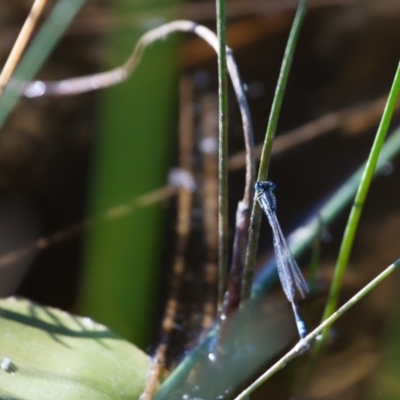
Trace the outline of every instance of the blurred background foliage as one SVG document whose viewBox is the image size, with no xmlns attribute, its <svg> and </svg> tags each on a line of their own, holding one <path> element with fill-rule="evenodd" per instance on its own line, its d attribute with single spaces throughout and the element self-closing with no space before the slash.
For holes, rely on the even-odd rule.
<svg viewBox="0 0 400 400">
<path fill-rule="evenodd" d="M 82 221 L 89 215 L 94 217 L 164 185 L 170 168 L 177 165 L 178 76 L 185 73 L 194 83 L 193 109 L 198 130 L 201 95 L 216 92 L 216 58 L 210 49 L 197 38 L 178 35 L 149 48 L 134 76 L 118 87 L 71 98 L 22 99 L 0 134 L 0 187 L 3 199 L 0 225 L 4 255 L 41 236 L 46 236 Z M 387 0 L 377 2 L 342 0 L 310 1 L 310 8 L 300 39 L 278 129 L 278 137 L 290 130 L 338 111 L 345 110 L 323 135 L 299 145 L 294 141 L 289 149 L 274 156 L 271 165 L 271 178 L 278 184 L 279 215 L 285 232 L 298 225 L 366 158 L 383 106 L 375 102 L 388 92 L 399 57 L 400 31 L 399 25 L 400 9 L 398 2 Z M 156 341 L 174 245 L 174 201 L 169 200 L 136 211 L 123 218 L 106 221 L 89 231 L 24 258 L 20 267 L 10 264 L 2 269 L 4 276 L 10 276 L 10 270 L 20 271 L 11 281 L 2 278 L 1 295 L 16 293 L 40 302 L 91 316 L 147 349 Z M 211 1 L 101 1 L 89 0 L 39 73 L 40 79 L 59 79 L 91 73 L 119 65 L 127 58 L 139 35 L 151 27 L 179 17 L 203 23 L 214 29 L 215 4 Z M 365 398 L 387 334 L 389 315 L 398 300 L 396 277 L 383 285 L 337 324 L 331 347 L 306 392 L 317 398 Z M 228 24 L 228 43 L 234 50 L 242 76 L 247 85 L 257 144 L 262 141 L 281 60 L 296 2 L 231 0 L 227 2 Z M 343 286 L 343 300 L 351 296 L 356 289 L 399 256 L 398 168 L 392 163 L 372 187 L 350 267 Z M 328 228 L 329 241 L 323 244 L 317 294 L 306 302 L 306 318 L 312 327 L 319 319 L 346 217 L 342 216 Z M 0 60 L 4 62 L 28 11 L 30 2 L 22 1 L 0 2 Z M 263 388 L 259 398 L 288 398 L 296 385 L 290 369 L 286 369 Z M 229 104 L 230 155 L 242 152 L 243 144 L 239 115 L 233 97 Z M 235 208 L 243 189 L 243 170 L 237 167 L 230 175 L 231 227 Z M 264 260 L 271 255 L 269 229 L 265 227 L 260 248 Z M 203 257 L 202 236 L 197 236 L 198 247 L 191 259 Z M 201 211 L 194 209 L 192 216 L 195 224 Z M 183 346 L 185 350 L 195 344 L 194 339 Z M 308 265 L 306 256 L 300 264 Z M 397 114 L 393 126 L 400 122 Z"/>
</svg>

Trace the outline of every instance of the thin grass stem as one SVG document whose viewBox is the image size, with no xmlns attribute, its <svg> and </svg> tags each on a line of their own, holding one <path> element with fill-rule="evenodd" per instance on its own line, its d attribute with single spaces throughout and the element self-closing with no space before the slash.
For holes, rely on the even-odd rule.
<svg viewBox="0 0 400 400">
<path fill-rule="evenodd" d="M 15 70 L 18 63 L 21 58 L 24 51 L 28 43 L 31 38 L 33 31 L 40 17 L 47 2 L 47 0 L 35 0 L 35 1 L 25 22 L 9 55 L 0 75 L 0 96 L 1 96 L 12 75 Z"/>
<path fill-rule="evenodd" d="M 1 128 L 21 95 L 25 87 L 25 82 L 32 79 L 55 46 L 58 41 L 83 4 L 85 0 L 59 0 L 55 5 L 53 9 L 24 55 L 14 74 L 15 79 L 11 79 L 0 100 L 0 128 Z"/>
<path fill-rule="evenodd" d="M 307 8 L 307 0 L 300 0 L 297 10 L 289 36 L 278 80 L 270 115 L 260 162 L 258 177 L 259 182 L 267 179 L 270 155 L 283 100 L 292 63 L 301 27 L 305 17 Z M 250 222 L 249 239 L 243 276 L 241 300 L 243 302 L 250 298 L 254 271 L 260 225 L 261 211 L 257 201 L 254 199 Z"/>
<path fill-rule="evenodd" d="M 216 0 L 217 31 L 218 37 L 218 89 L 219 99 L 218 103 L 219 107 L 218 119 L 219 131 L 219 150 L 218 195 L 218 311 L 221 315 L 224 295 L 226 286 L 228 270 L 228 170 L 227 166 L 228 154 L 228 91 L 227 68 L 226 39 L 226 23 L 225 0 Z"/>
<path fill-rule="evenodd" d="M 400 65 L 399 63 L 385 109 L 373 144 L 367 161 L 361 179 L 353 204 L 342 241 L 332 283 L 327 301 L 322 318 L 322 321 L 326 320 L 336 309 L 342 281 L 348 262 L 361 215 L 365 201 L 378 161 L 379 156 L 391 121 L 400 91 Z M 329 334 L 330 329 L 329 325 L 322 335 L 322 339 L 315 347 L 313 353 L 315 357 L 322 348 Z"/>
<path fill-rule="evenodd" d="M 247 399 L 249 395 L 266 381 L 279 370 L 286 366 L 287 363 L 302 353 L 312 341 L 318 337 L 323 330 L 330 326 L 340 317 L 375 287 L 375 286 L 386 278 L 400 266 L 400 259 L 398 259 L 356 294 L 333 314 L 324 321 L 315 329 L 304 338 L 283 357 L 236 397 L 235 400 L 242 400 Z"/>
</svg>

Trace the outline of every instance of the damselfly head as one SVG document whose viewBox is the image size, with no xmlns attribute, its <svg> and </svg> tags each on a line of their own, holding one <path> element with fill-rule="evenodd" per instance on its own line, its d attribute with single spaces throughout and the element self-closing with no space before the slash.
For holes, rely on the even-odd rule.
<svg viewBox="0 0 400 400">
<path fill-rule="evenodd" d="M 261 191 L 274 190 L 276 186 L 275 183 L 274 183 L 270 181 L 257 181 L 255 184 L 255 190 L 257 191 Z"/>
</svg>

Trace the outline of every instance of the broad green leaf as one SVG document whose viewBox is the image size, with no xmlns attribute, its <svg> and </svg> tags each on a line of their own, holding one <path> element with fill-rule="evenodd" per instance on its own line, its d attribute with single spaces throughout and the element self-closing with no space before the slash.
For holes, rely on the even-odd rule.
<svg viewBox="0 0 400 400">
<path fill-rule="evenodd" d="M 105 327 L 87 318 L 78 317 L 53 308 L 40 306 L 27 300 L 12 298 L 0 300 L 0 399 L 15 400 L 85 400 L 138 399 L 143 391 L 150 360 L 146 354 Z"/>
</svg>

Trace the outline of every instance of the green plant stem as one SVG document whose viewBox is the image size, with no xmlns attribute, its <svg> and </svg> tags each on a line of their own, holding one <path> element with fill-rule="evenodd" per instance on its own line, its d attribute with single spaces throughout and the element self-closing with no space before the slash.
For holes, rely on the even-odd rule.
<svg viewBox="0 0 400 400">
<path fill-rule="evenodd" d="M 20 31 L 6 62 L 3 67 L 0 74 L 0 98 L 8 83 L 29 41 L 32 37 L 32 34 L 43 11 L 46 4 L 46 0 L 34 0 L 32 7 L 28 16 L 25 21 L 25 22 Z"/>
<path fill-rule="evenodd" d="M 334 322 L 359 301 L 379 283 L 397 269 L 400 265 L 400 259 L 398 259 L 368 284 L 348 301 L 333 314 L 329 318 L 324 321 L 314 330 L 303 339 L 290 351 L 247 388 L 234 399 L 237 400 L 244 400 L 256 389 L 260 386 L 274 374 L 285 366 L 288 362 L 302 353 L 309 343 L 317 337 L 320 333 Z"/>
<path fill-rule="evenodd" d="M 400 64 L 399 64 L 383 115 L 369 156 L 355 197 L 342 241 L 331 287 L 326 306 L 322 318 L 322 322 L 326 319 L 333 313 L 337 306 L 339 294 L 344 273 L 345 273 L 359 222 L 365 201 L 377 164 L 378 160 L 393 114 L 396 103 L 400 90 Z M 329 324 L 327 328 L 323 333 L 321 342 L 319 341 L 314 350 L 314 356 L 318 354 L 325 342 L 330 330 Z"/>
<path fill-rule="evenodd" d="M 282 63 L 272 106 L 271 110 L 261 157 L 258 175 L 258 180 L 262 181 L 267 179 L 271 151 L 285 91 L 301 27 L 305 17 L 307 8 L 307 0 L 300 0 L 297 10 L 289 36 Z M 249 242 L 246 254 L 245 269 L 244 267 L 241 300 L 242 302 L 246 301 L 251 295 L 251 287 L 253 279 L 254 270 L 260 226 L 261 212 L 259 207 L 257 201 L 253 201 L 253 207 L 251 217 L 249 235 Z"/>
<path fill-rule="evenodd" d="M 219 257 L 218 266 L 219 270 L 218 283 L 218 307 L 219 313 L 221 313 L 228 272 L 228 169 L 227 165 L 228 155 L 228 131 L 227 127 L 228 123 L 227 117 L 228 113 L 228 104 L 227 99 L 228 93 L 226 43 L 226 23 L 225 0 L 216 0 L 217 24 L 217 29 L 219 46 L 218 57 L 218 73 L 219 95 L 219 178 L 218 211 L 218 228 L 219 244 L 218 249 Z"/>
</svg>

